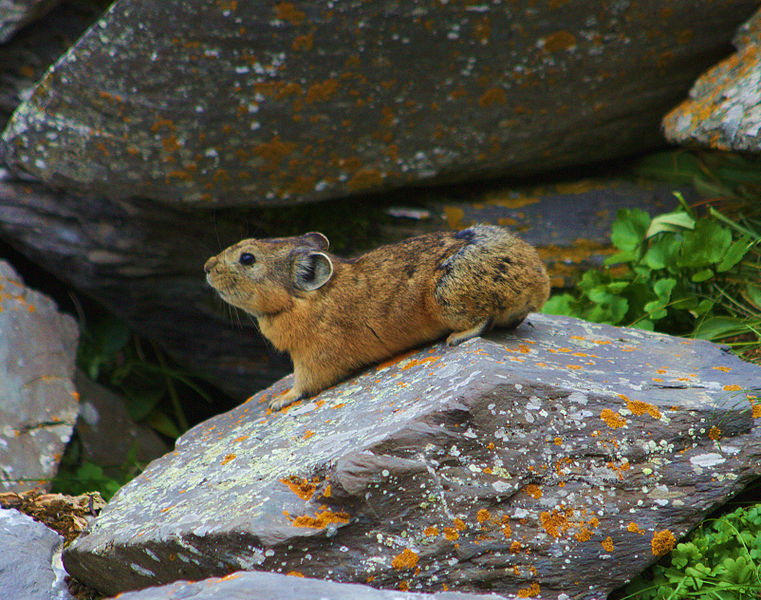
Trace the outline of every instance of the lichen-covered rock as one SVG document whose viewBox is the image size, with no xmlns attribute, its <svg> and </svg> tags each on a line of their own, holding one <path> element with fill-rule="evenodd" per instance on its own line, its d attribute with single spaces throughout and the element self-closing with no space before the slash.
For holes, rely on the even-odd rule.
<svg viewBox="0 0 761 600">
<path fill-rule="evenodd" d="M 38 600 L 73 600 L 65 582 L 66 574 L 61 564 L 61 553 L 64 541 L 59 534 L 17 510 L 0 508 L 0 548 L 5 549 L 0 555 L 0 594 L 4 599 L 13 600 L 31 599 Z"/>
<path fill-rule="evenodd" d="M 699 77 L 690 91 L 689 98 L 668 113 L 663 121 L 663 129 L 668 140 L 678 144 L 704 146 L 721 150 L 750 151 L 757 152 L 761 151 L 759 132 L 761 128 L 761 30 L 761 10 L 753 15 L 739 30 L 733 41 L 738 51 L 712 68 Z"/>
<path fill-rule="evenodd" d="M 364 585 L 340 583 L 295 576 L 289 578 L 285 575 L 261 572 L 250 572 L 240 571 L 222 578 L 212 578 L 202 581 L 194 582 L 182 581 L 163 586 L 125 593 L 118 596 L 119 600 L 165 600 L 169 598 L 181 598 L 185 600 L 249 600 L 253 598 L 265 598 L 269 600 L 303 600 L 307 599 L 334 600 L 501 600 L 501 597 L 494 595 L 477 595 L 452 592 L 442 592 L 430 594 L 409 592 L 380 590 Z"/>
<path fill-rule="evenodd" d="M 711 343 L 534 314 L 514 332 L 498 331 L 450 349 L 440 343 L 384 363 L 279 414 L 265 413 L 266 400 L 286 390 L 287 378 L 237 408 L 197 426 L 179 439 L 175 451 L 156 461 L 118 493 L 96 521 L 92 530 L 67 549 L 63 558 L 69 573 L 108 594 L 183 579 L 199 579 L 244 570 L 265 570 L 414 591 L 486 591 L 535 597 L 600 598 L 664 553 L 708 511 L 761 473 L 761 368 L 745 363 Z"/>
<path fill-rule="evenodd" d="M 0 260 L 0 491 L 20 491 L 35 488 L 48 488 L 70 436 L 78 413 L 77 396 L 72 382 L 78 335 L 78 328 L 73 318 L 60 312 L 50 298 L 25 287 L 20 278 L 8 263 Z"/>
<path fill-rule="evenodd" d="M 39 83 L 32 97 L 19 108 L 3 134 L 6 161 L 56 187 L 115 198 L 141 196 L 172 202 L 233 205 L 289 203 L 421 183 L 500 175 L 521 175 L 632 154 L 661 145 L 658 124 L 663 113 L 683 94 L 700 71 L 719 58 L 734 29 L 756 8 L 754 0 L 639 2 L 569 2 L 522 0 L 509 4 L 442 2 L 347 2 L 328 4 L 296 0 L 247 3 L 228 0 L 169 0 L 159 3 L 120 0 Z"/>
</svg>

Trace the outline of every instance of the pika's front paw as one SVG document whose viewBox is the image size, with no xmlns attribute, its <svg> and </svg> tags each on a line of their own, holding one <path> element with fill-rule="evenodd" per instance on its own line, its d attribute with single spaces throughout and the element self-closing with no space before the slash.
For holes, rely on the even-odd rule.
<svg viewBox="0 0 761 600">
<path fill-rule="evenodd" d="M 302 393 L 298 392 L 294 387 L 289 390 L 285 393 L 274 398 L 267 404 L 272 411 L 277 411 L 305 397 Z"/>
</svg>

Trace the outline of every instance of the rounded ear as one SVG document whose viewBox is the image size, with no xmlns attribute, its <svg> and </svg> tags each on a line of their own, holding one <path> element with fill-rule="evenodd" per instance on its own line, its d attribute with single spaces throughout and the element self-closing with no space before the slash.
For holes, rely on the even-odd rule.
<svg viewBox="0 0 761 600">
<path fill-rule="evenodd" d="M 333 272 L 333 267 L 332 262 L 328 255 L 321 252 L 309 252 L 304 254 L 300 253 L 295 256 L 293 266 L 293 284 L 296 289 L 307 291 L 313 291 L 321 287 L 331 279 Z"/>
<path fill-rule="evenodd" d="M 329 241 L 327 237 L 323 234 L 319 232 L 309 232 L 301 236 L 301 238 L 305 245 L 312 247 L 319 250 L 327 250 L 329 247 Z"/>
</svg>

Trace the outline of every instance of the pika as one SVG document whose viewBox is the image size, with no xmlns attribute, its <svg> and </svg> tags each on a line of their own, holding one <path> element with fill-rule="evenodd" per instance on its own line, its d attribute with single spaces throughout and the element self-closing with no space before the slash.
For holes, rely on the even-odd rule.
<svg viewBox="0 0 761 600">
<path fill-rule="evenodd" d="M 530 311 L 537 311 L 548 298 L 550 286 L 545 267 L 533 247 L 499 226 L 476 225 L 460 231 L 430 233 L 378 248 L 350 260 L 327 253 L 330 241 L 321 233 L 313 232 L 297 237 L 243 240 L 208 260 L 204 265 L 207 281 L 225 301 L 251 314 L 257 320 L 261 333 L 280 351 L 288 351 L 294 366 L 294 383 L 291 389 L 268 404 L 275 411 L 297 400 L 315 395 L 362 367 L 447 335 L 447 343 L 453 346 L 486 332 L 493 326 L 516 327 Z"/>
</svg>

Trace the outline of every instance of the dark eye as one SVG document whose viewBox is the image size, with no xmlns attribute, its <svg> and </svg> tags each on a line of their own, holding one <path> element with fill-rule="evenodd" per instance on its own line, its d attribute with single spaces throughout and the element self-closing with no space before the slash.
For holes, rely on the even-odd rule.
<svg viewBox="0 0 761 600">
<path fill-rule="evenodd" d="M 250 253 L 242 253 L 239 258 L 239 261 L 241 265 L 249 266 L 255 263 L 256 259 L 254 255 Z"/>
</svg>

